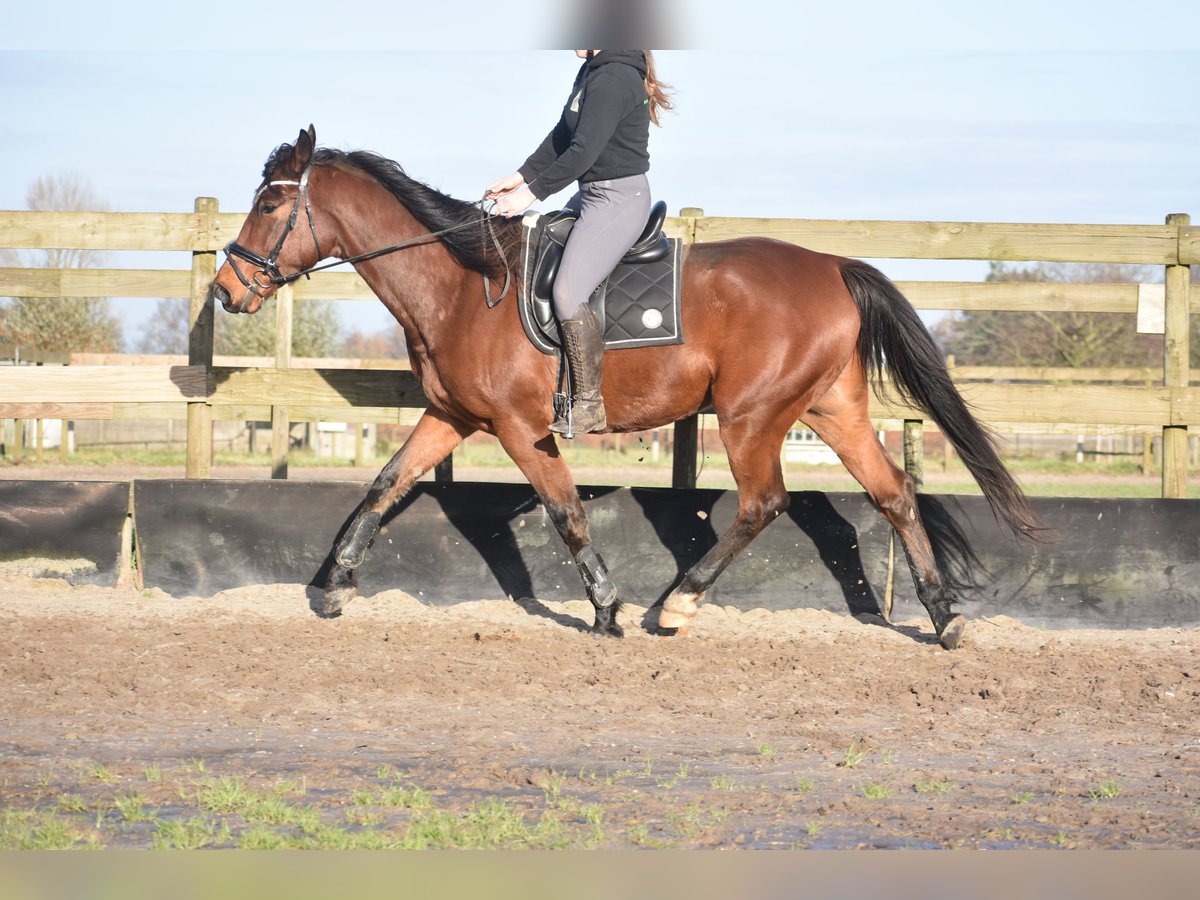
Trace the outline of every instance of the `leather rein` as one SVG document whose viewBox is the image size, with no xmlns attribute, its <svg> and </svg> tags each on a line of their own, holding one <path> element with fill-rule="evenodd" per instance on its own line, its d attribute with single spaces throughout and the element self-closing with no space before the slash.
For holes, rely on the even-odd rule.
<svg viewBox="0 0 1200 900">
<path fill-rule="evenodd" d="M 290 185 L 298 188 L 285 228 L 268 256 L 264 257 L 232 240 L 224 249 L 226 259 L 238 279 L 249 292 L 264 298 L 268 289 L 289 284 L 302 277 L 310 278 L 312 273 L 344 264 L 368 260 L 427 242 L 431 239 L 478 224 L 484 225 L 496 251 L 504 263 L 505 275 L 502 289 L 498 296 L 492 297 L 489 277 L 483 273 L 485 301 L 489 308 L 495 308 L 508 293 L 511 282 L 511 269 L 506 255 L 501 247 L 492 221 L 495 217 L 491 212 L 483 209 L 484 200 L 478 201 L 482 217 L 478 222 L 471 220 L 437 231 L 428 233 L 382 248 L 320 265 L 316 265 L 285 275 L 279 269 L 277 260 L 284 244 L 296 225 L 302 200 L 319 260 L 323 258 L 312 212 L 308 183 L 312 166 L 311 162 L 305 169 L 298 180 L 275 180 L 264 183 L 255 194 L 253 204 L 256 205 L 261 194 L 270 187 Z M 247 277 L 235 261 L 236 258 L 257 268 Z"/>
</svg>

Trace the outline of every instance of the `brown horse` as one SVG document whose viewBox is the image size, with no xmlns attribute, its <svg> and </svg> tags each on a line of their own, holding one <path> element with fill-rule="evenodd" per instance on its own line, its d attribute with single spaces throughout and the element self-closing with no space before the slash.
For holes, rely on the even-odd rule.
<svg viewBox="0 0 1200 900">
<path fill-rule="evenodd" d="M 867 264 L 757 237 L 689 246 L 683 274 L 685 345 L 610 353 L 602 377 L 610 431 L 638 431 L 674 422 L 712 405 L 740 496 L 737 518 L 711 550 L 692 566 L 665 600 L 657 622 L 663 629 L 684 629 L 716 578 L 761 530 L 788 507 L 779 451 L 788 430 L 800 419 L 834 450 L 901 537 L 919 595 L 945 648 L 958 645 L 966 620 L 955 612 L 919 515 L 913 481 L 894 465 L 879 442 L 868 414 L 868 379 L 886 371 L 902 396 L 927 411 L 961 456 L 1000 520 L 1023 536 L 1041 528 L 1037 517 L 953 385 L 941 356 L 915 311 L 884 275 Z M 228 312 L 254 313 L 279 285 L 296 279 L 326 255 L 350 261 L 404 329 L 413 369 L 430 403 L 407 441 L 381 471 L 337 546 L 321 613 L 335 616 L 356 591 L 355 575 L 384 514 L 467 436 L 478 430 L 495 435 L 532 485 L 579 567 L 586 593 L 597 611 L 592 631 L 619 637 L 617 590 L 590 541 L 586 515 L 568 468 L 548 428 L 558 372 L 556 360 L 537 351 L 522 334 L 516 303 L 485 304 L 480 282 L 496 292 L 520 239 L 518 220 L 489 220 L 477 205 L 455 200 L 409 178 L 397 164 L 370 153 L 316 149 L 312 127 L 271 154 L 251 211 L 213 284 L 214 295 Z"/>
</svg>

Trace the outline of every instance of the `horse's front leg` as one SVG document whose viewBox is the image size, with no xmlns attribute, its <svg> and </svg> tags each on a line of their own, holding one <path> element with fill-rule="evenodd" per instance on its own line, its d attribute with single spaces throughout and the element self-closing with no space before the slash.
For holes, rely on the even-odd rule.
<svg viewBox="0 0 1200 900">
<path fill-rule="evenodd" d="M 578 567 L 586 593 L 595 610 L 595 620 L 591 631 L 598 635 L 622 637 L 624 632 L 616 620 L 621 607 L 616 588 L 601 557 L 591 545 L 587 518 L 570 470 L 561 456 L 553 436 L 543 429 L 520 424 L 497 428 L 497 436 L 505 450 L 521 470 L 537 493 Z"/>
<path fill-rule="evenodd" d="M 365 562 L 367 550 L 379 529 L 381 519 L 393 505 L 408 493 L 421 476 L 441 462 L 474 429 L 431 407 L 425 411 L 407 440 L 377 476 L 353 519 L 334 547 L 334 564 L 325 585 L 323 597 L 313 603 L 314 611 L 323 616 L 339 616 L 343 606 L 356 595 L 355 570 Z"/>
</svg>

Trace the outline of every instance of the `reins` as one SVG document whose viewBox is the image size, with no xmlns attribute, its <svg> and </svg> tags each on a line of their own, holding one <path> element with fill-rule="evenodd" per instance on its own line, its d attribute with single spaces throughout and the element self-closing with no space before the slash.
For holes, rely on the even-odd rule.
<svg viewBox="0 0 1200 900">
<path fill-rule="evenodd" d="M 511 283 L 511 270 L 506 253 L 502 249 L 493 224 L 494 214 L 483 208 L 486 198 L 471 204 L 479 206 L 482 219 L 465 221 L 450 227 L 421 235 L 383 248 L 307 268 L 285 275 L 278 269 L 277 258 L 287 238 L 295 227 L 302 197 L 319 260 L 322 256 L 316 232 L 308 190 L 308 179 L 312 164 L 304 169 L 299 181 L 272 181 L 262 187 L 259 192 L 271 185 L 296 185 L 298 189 L 286 226 L 270 255 L 265 258 L 232 240 L 224 249 L 225 255 L 237 277 L 249 291 L 258 294 L 269 286 L 281 286 L 293 283 L 302 277 L 311 278 L 311 274 L 341 265 L 374 259 L 409 247 L 418 245 L 470 226 L 483 225 L 492 243 L 504 265 L 505 275 L 500 295 L 492 297 L 489 276 L 483 272 L 485 302 L 490 309 L 496 307 L 508 293 Z M 235 257 L 259 268 L 247 278 L 231 258 Z"/>
</svg>

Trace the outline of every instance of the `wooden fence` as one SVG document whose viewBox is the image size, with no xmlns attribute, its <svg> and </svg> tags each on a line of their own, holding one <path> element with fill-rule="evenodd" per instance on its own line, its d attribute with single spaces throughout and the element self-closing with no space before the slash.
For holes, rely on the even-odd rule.
<svg viewBox="0 0 1200 900">
<path fill-rule="evenodd" d="M 290 421 L 325 420 L 397 422 L 403 410 L 427 402 L 411 373 L 362 369 L 301 369 L 291 367 L 290 341 L 292 304 L 310 298 L 365 301 L 376 299 L 354 272 L 322 273 L 279 292 L 276 303 L 278 347 L 274 366 L 236 367 L 213 365 L 214 308 L 207 290 L 216 270 L 217 252 L 237 234 L 245 214 L 219 212 L 214 199 L 198 198 L 193 213 L 0 212 L 0 248 L 188 251 L 192 257 L 191 270 L 160 270 L 0 268 L 0 297 L 190 297 L 190 333 L 187 365 L 163 367 L 130 366 L 0 367 L 0 418 L 187 418 L 188 428 L 187 476 L 204 478 L 211 473 L 213 419 L 270 420 L 278 432 Z M 1163 285 L 1030 283 L 898 282 L 918 310 L 1041 310 L 1120 313 L 1160 310 L 1165 352 L 1164 368 L 1150 384 L 1062 384 L 1057 377 L 1034 383 L 1012 371 L 996 371 L 997 381 L 961 381 L 962 390 L 984 420 L 1001 431 L 1027 432 L 1111 428 L 1161 434 L 1163 497 L 1186 497 L 1188 427 L 1200 427 L 1200 389 L 1189 385 L 1189 316 L 1200 310 L 1200 291 L 1192 298 L 1189 265 L 1200 264 L 1200 230 L 1183 214 L 1168 215 L 1164 225 L 1087 225 L 711 218 L 690 207 L 667 221 L 667 232 L 695 243 L 762 234 L 848 257 L 1115 263 L 1164 266 Z M 695 483 L 697 418 L 676 423 L 674 484 L 684 486 Z M 924 427 L 920 411 L 878 401 L 871 412 L 875 418 L 904 421 L 911 443 Z M 286 442 L 275 441 L 275 475 L 286 475 Z"/>
</svg>

